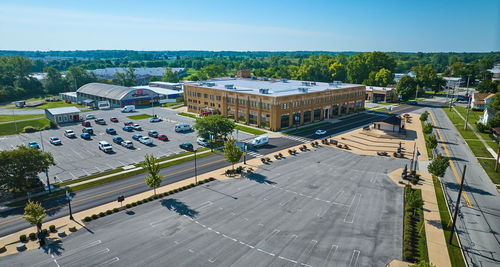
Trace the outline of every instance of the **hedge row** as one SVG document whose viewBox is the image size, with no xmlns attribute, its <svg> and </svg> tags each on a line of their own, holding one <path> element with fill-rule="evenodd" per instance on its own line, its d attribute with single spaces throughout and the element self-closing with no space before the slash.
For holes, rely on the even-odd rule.
<svg viewBox="0 0 500 267">
<path fill-rule="evenodd" d="M 403 260 L 410 262 L 428 261 L 425 231 L 423 228 L 424 221 L 423 212 L 423 205 L 415 208 L 411 207 L 407 202 L 411 195 L 419 200 L 423 204 L 422 198 L 421 191 L 417 189 L 413 189 L 408 185 L 405 189 L 405 205 L 404 222 L 403 245 Z"/>
<path fill-rule="evenodd" d="M 126 204 L 125 208 L 131 208 L 141 204 L 171 195 L 188 189 L 197 186 L 193 183 L 176 189 L 174 189 L 164 193 L 157 194 L 153 196 L 151 196 L 142 200 L 138 200 L 138 201 Z M 92 220 L 98 219 L 100 217 L 104 217 L 104 216 L 112 214 L 113 212 L 117 212 L 120 210 L 117 208 L 112 209 L 114 210 L 108 210 L 104 213 L 105 212 L 101 212 L 98 214 L 94 214 L 90 216 L 86 216 L 83 220 L 83 221 L 88 222 Z M 215 180 L 215 178 L 211 177 L 209 178 L 204 180 L 198 181 L 198 185 L 200 185 Z"/>
</svg>

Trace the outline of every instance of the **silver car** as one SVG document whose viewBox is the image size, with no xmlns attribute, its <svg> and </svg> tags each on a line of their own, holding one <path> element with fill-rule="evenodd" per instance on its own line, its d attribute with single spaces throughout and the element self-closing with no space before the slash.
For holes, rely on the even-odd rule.
<svg viewBox="0 0 500 267">
<path fill-rule="evenodd" d="M 124 140 L 126 141 L 122 141 L 121 144 L 123 147 L 129 148 L 133 148 L 134 146 L 133 147 L 133 142 L 128 140 Z"/>
</svg>

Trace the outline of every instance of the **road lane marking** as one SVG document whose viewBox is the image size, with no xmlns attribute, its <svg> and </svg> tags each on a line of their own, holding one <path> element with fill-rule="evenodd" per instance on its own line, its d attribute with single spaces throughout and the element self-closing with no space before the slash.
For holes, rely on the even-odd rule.
<svg viewBox="0 0 500 267">
<path fill-rule="evenodd" d="M 458 184 L 460 184 L 460 179 L 458 174 L 447 148 L 443 138 L 438 128 L 437 129 L 437 124 L 431 111 L 429 111 L 429 113 L 435 127 L 436 132 L 437 132 L 442 144 L 446 154 L 449 159 L 449 162 Z M 462 192 L 463 194 L 463 196 L 466 202 L 468 207 L 472 207 L 472 206 L 466 193 L 466 191 L 464 188 Z"/>
</svg>

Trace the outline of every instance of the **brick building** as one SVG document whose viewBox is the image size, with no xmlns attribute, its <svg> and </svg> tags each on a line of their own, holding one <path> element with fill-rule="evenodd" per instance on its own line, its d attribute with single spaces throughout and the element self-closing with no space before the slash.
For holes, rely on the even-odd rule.
<svg viewBox="0 0 500 267">
<path fill-rule="evenodd" d="M 343 84 L 339 82 L 329 83 L 301 81 L 281 79 L 281 80 L 263 78 L 259 79 L 229 78 L 220 78 L 196 83 L 185 83 L 184 88 L 185 104 L 190 112 L 202 114 L 209 112 L 219 113 L 226 117 L 247 123 L 267 127 L 273 130 L 283 129 L 352 113 L 364 109 L 365 85 Z"/>
<path fill-rule="evenodd" d="M 397 101 L 398 97 L 395 93 L 395 88 L 387 87 L 366 86 L 366 96 L 365 100 L 369 101 L 378 102 L 390 102 Z"/>
</svg>

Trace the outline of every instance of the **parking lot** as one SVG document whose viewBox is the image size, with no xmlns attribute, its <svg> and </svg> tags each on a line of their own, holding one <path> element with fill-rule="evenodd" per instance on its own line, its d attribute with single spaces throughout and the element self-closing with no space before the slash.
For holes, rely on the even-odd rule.
<svg viewBox="0 0 500 267">
<path fill-rule="evenodd" d="M 335 149 L 320 148 L 316 151 L 303 152 L 264 166 L 247 178 L 214 182 L 198 187 L 110 216 L 88 223 L 86 228 L 43 250 L 34 250 L 3 258 L 5 265 L 21 262 L 26 266 L 52 266 L 56 263 L 61 266 L 102 265 L 111 264 L 117 266 L 329 266 L 384 266 L 393 259 L 401 259 L 402 247 L 402 189 L 389 180 L 385 174 L 401 166 L 402 160 L 358 155 Z"/>
<path fill-rule="evenodd" d="M 13 136 L 0 137 L 0 150 L 12 149 L 19 145 L 26 145 L 31 141 L 36 141 L 40 147 L 54 156 L 56 166 L 52 166 L 49 171 L 51 182 L 60 182 L 77 178 L 104 171 L 137 163 L 143 160 L 145 154 L 152 154 L 158 157 L 164 157 L 183 152 L 179 147 L 180 143 L 189 142 L 196 146 L 196 131 L 181 133 L 176 133 L 174 129 L 175 124 L 182 122 L 194 125 L 194 119 L 177 115 L 174 111 L 160 108 L 154 108 L 154 114 L 162 118 L 163 122 L 150 123 L 149 119 L 131 120 L 126 116 L 141 114 L 153 114 L 153 108 L 142 108 L 133 113 L 121 113 L 119 109 L 103 110 L 81 113 L 82 117 L 91 114 L 103 119 L 108 123 L 104 125 L 95 124 L 94 120 L 90 120 L 94 133 L 89 140 L 84 140 L 80 136 L 84 127 L 79 124 L 63 125 L 58 129 L 50 130 L 34 133 L 25 133 Z M 162 141 L 152 137 L 153 144 L 149 146 L 142 144 L 138 141 L 132 139 L 133 135 L 139 133 L 146 137 L 149 130 L 155 130 L 168 136 L 169 141 Z M 124 139 L 132 141 L 134 145 L 133 149 L 126 148 L 112 142 L 113 136 L 104 131 L 109 127 L 115 129 L 118 135 Z M 132 121 L 142 126 L 142 131 L 127 132 L 122 130 L 125 121 Z M 108 141 L 113 147 L 113 153 L 105 153 L 98 148 L 98 141 Z M 49 143 L 49 138 L 55 136 L 62 140 L 62 145 L 55 146 Z M 72 139 L 65 137 L 63 131 L 68 129 L 72 129 L 77 137 Z M 253 135 L 239 132 L 238 139 L 250 139 Z M 109 121 L 110 117 L 117 117 L 120 122 L 114 123 Z"/>
</svg>

